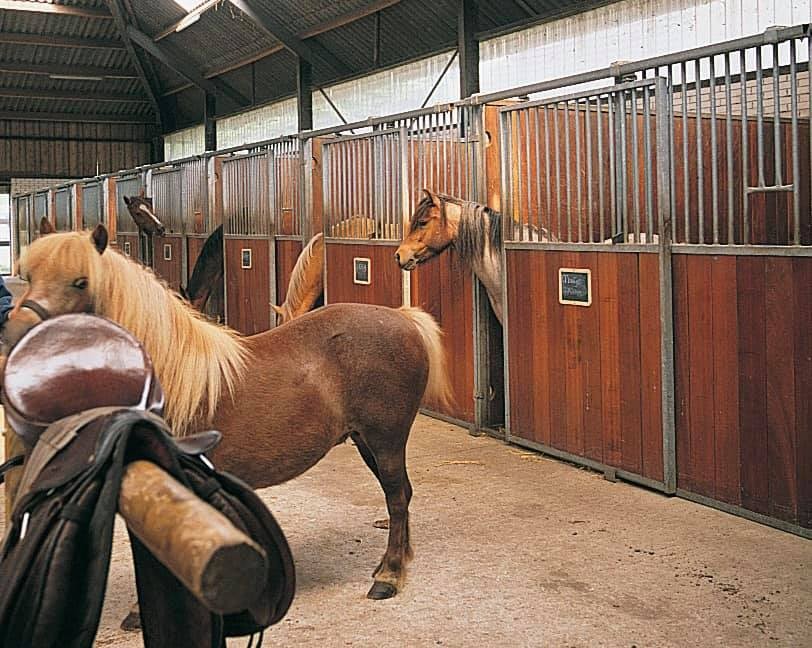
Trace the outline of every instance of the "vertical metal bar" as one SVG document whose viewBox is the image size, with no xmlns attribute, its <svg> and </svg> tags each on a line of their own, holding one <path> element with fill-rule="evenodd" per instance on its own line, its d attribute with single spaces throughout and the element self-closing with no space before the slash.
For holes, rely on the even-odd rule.
<svg viewBox="0 0 812 648">
<path fill-rule="evenodd" d="M 441 155 L 440 136 L 440 129 L 439 114 L 434 113 L 433 144 L 435 155 L 433 172 L 435 179 L 434 186 L 436 191 L 441 191 L 440 186 Z"/>
<path fill-rule="evenodd" d="M 741 130 L 742 193 L 743 217 L 743 244 L 750 244 L 749 194 L 747 190 L 749 186 L 749 170 L 748 135 L 749 127 L 747 101 L 747 83 L 746 60 L 746 50 L 741 50 L 740 55 L 741 111 L 742 109 Z"/>
<path fill-rule="evenodd" d="M 711 173 L 712 195 L 712 210 L 713 244 L 719 244 L 718 183 L 718 163 L 717 144 L 716 101 L 715 88 L 716 84 L 715 67 L 715 56 L 709 57 L 710 71 L 710 85 L 711 131 Z"/>
<path fill-rule="evenodd" d="M 687 95 L 688 91 L 686 62 L 680 62 L 681 74 L 681 93 L 683 156 L 682 166 L 683 170 L 683 201 L 684 223 L 684 243 L 690 243 L 690 196 L 689 185 L 690 181 L 689 174 L 688 143 L 689 136 L 688 135 Z"/>
<path fill-rule="evenodd" d="M 542 205 L 541 186 L 541 172 L 540 141 L 539 108 L 535 107 L 533 110 L 534 118 L 534 146 L 536 169 L 536 182 L 535 186 L 536 206 L 536 241 L 541 241 L 543 237 Z M 530 236 L 531 240 L 534 237 Z M 528 215 L 528 221 L 530 220 Z"/>
<path fill-rule="evenodd" d="M 794 245 L 800 245 L 800 221 L 801 217 L 800 192 L 801 179 L 800 168 L 800 150 L 798 117 L 799 113 L 797 81 L 797 67 L 796 42 L 793 38 L 790 42 L 790 78 L 791 100 L 791 136 L 792 158 L 793 226 L 793 241 Z M 812 88 L 808 91 L 812 94 Z M 812 155 L 812 147 L 809 154 Z"/>
<path fill-rule="evenodd" d="M 726 128 L 726 156 L 727 178 L 727 233 L 726 242 L 728 245 L 735 244 L 734 225 L 734 182 L 733 139 L 732 101 L 730 67 L 730 54 L 726 52 L 724 56 L 725 72 Z"/>
<path fill-rule="evenodd" d="M 395 234 L 399 234 L 398 238 L 402 238 L 405 233 L 410 217 L 410 199 L 413 193 L 408 179 L 410 172 L 408 130 L 405 126 L 401 125 L 398 130 L 398 143 L 400 163 L 399 173 L 401 178 L 400 195 L 400 207 L 401 217 L 398 221 Z M 402 302 L 404 306 L 411 306 L 411 276 L 409 272 L 401 271 L 403 296 Z"/>
<path fill-rule="evenodd" d="M 594 242 L 593 229 L 593 202 L 592 179 L 592 146 L 591 123 L 591 99 L 587 98 L 585 104 L 585 128 L 586 150 L 586 177 L 588 224 L 588 240 L 590 243 Z"/>
<path fill-rule="evenodd" d="M 640 185 L 639 176 L 639 167 L 638 154 L 639 146 L 638 127 L 637 120 L 638 116 L 637 103 L 638 100 L 636 88 L 631 88 L 630 93 L 632 144 L 631 152 L 632 158 L 632 168 L 633 180 L 632 185 L 634 217 L 634 242 L 640 244 L 640 220 L 639 189 Z"/>
<path fill-rule="evenodd" d="M 546 197 L 547 219 L 549 231 L 552 235 L 553 230 L 552 213 L 551 173 L 550 156 L 549 110 L 549 108 L 546 104 L 544 107 L 544 127 L 545 149 L 545 178 L 544 189 Z M 556 232 L 556 238 L 560 238 Z"/>
<path fill-rule="evenodd" d="M 774 121 L 774 163 L 775 167 L 774 178 L 774 183 L 777 187 L 783 185 L 782 156 L 781 151 L 782 147 L 780 117 L 780 92 L 779 83 L 780 79 L 779 58 L 779 48 L 778 43 L 774 43 L 772 48 L 773 54 L 773 99 Z"/>
<path fill-rule="evenodd" d="M 701 67 L 700 63 L 701 59 L 695 59 L 695 94 L 696 116 L 696 138 L 697 160 L 697 185 L 698 243 L 704 243 L 704 180 L 702 126 L 701 85 Z"/>
<path fill-rule="evenodd" d="M 597 142 L 598 193 L 598 208 L 599 230 L 599 242 L 605 241 L 604 224 L 605 214 L 604 185 L 604 168 L 603 145 L 603 125 L 601 101 L 600 94 L 596 98 L 596 120 Z"/>
<path fill-rule="evenodd" d="M 571 176 L 570 128 L 569 105 L 568 101 L 563 101 L 564 116 L 565 151 L 564 155 L 565 175 L 566 201 L 567 223 L 567 241 L 572 242 L 572 219 Z"/>
<path fill-rule="evenodd" d="M 456 113 L 459 109 L 453 106 L 448 113 L 448 134 L 450 145 L 450 151 L 449 180 L 450 194 L 461 197 L 459 185 L 455 181 L 457 176 L 456 153 L 458 145 L 456 136 L 455 121 Z"/>
<path fill-rule="evenodd" d="M 672 216 L 670 210 L 670 171 L 669 130 L 668 123 L 671 119 L 668 88 L 664 79 L 657 79 L 655 90 L 655 109 L 657 128 L 656 134 L 657 144 L 657 175 L 659 242 L 660 315 L 661 323 L 661 396 L 663 463 L 663 484 L 666 493 L 674 493 L 676 489 L 675 403 L 674 398 L 675 385 L 672 286 L 671 242 L 672 238 Z"/>
<path fill-rule="evenodd" d="M 579 115 L 580 109 L 580 105 L 578 99 L 574 103 L 575 115 L 574 119 L 575 139 L 576 159 L 575 170 L 577 213 L 577 220 L 578 242 L 583 242 L 582 219 L 581 163 L 580 136 L 579 130 L 580 128 L 580 119 Z"/>
<path fill-rule="evenodd" d="M 613 96 L 616 92 L 612 92 L 607 96 L 608 119 L 608 138 L 609 160 L 610 212 L 610 226 L 609 237 L 614 236 L 618 216 L 617 177 L 615 143 L 615 118 L 614 109 L 615 99 Z"/>
<path fill-rule="evenodd" d="M 560 155 L 559 138 L 558 115 L 559 111 L 557 103 L 553 105 L 553 111 L 554 120 L 553 124 L 554 136 L 555 162 L 555 167 L 556 179 L 555 183 L 556 193 L 557 232 L 559 240 L 563 240 L 563 236 L 561 235 L 562 229 L 561 201 L 560 180 Z"/>
<path fill-rule="evenodd" d="M 532 210 L 532 174 L 530 141 L 531 137 L 530 116 L 530 109 L 524 109 L 525 117 L 525 159 L 527 202 L 527 206 L 526 215 L 519 224 L 520 229 L 526 229 L 527 239 L 532 240 L 532 232 L 530 226 L 530 222 Z"/>
<path fill-rule="evenodd" d="M 652 194 L 654 182 L 652 171 L 652 156 L 650 130 L 651 130 L 651 112 L 650 108 L 651 94 L 651 86 L 645 86 L 643 90 L 644 110 L 643 116 L 644 122 L 643 128 L 644 140 L 644 153 L 645 157 L 644 164 L 645 183 L 646 239 L 646 243 L 651 243 L 653 239 L 654 228 L 653 223 L 653 198 Z M 669 140 L 671 132 L 670 130 L 671 124 L 669 119 Z M 666 91 L 670 93 L 670 85 Z"/>
<path fill-rule="evenodd" d="M 443 173 L 443 191 L 448 194 L 451 193 L 453 194 L 449 185 L 449 155 L 448 151 L 449 135 L 449 126 L 448 119 L 449 115 L 448 111 L 443 111 L 442 115 L 443 119 L 442 120 L 443 126 L 442 130 L 443 142 L 443 165 L 442 169 Z"/>
<path fill-rule="evenodd" d="M 524 219 L 522 206 L 523 190 L 522 151 L 522 138 L 523 134 L 522 125 L 522 115 L 526 113 L 526 109 L 516 110 L 515 133 L 516 140 L 515 153 L 516 157 L 517 195 L 516 205 L 511 224 L 516 223 L 516 216 L 518 213 L 518 241 L 524 241 L 524 228 L 522 227 Z"/>
<path fill-rule="evenodd" d="M 757 152 L 758 174 L 758 186 L 763 188 L 766 184 L 765 178 L 764 163 L 763 121 L 764 117 L 763 109 L 764 107 L 762 70 L 762 57 L 761 46 L 756 47 L 756 94 L 757 126 Z"/>
</svg>

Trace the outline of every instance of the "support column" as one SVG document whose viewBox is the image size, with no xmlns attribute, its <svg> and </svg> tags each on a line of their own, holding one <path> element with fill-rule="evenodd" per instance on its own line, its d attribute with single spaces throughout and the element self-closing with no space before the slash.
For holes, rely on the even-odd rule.
<svg viewBox="0 0 812 648">
<path fill-rule="evenodd" d="M 298 131 L 308 130 L 312 130 L 313 126 L 312 99 L 312 66 L 310 62 L 298 57 L 297 86 Z"/>
<path fill-rule="evenodd" d="M 460 97 L 465 98 L 480 91 L 479 72 L 479 45 L 475 35 L 478 24 L 478 0 L 459 0 L 458 19 L 458 43 L 460 74 Z"/>
<path fill-rule="evenodd" d="M 204 127 L 205 133 L 204 137 L 205 145 L 204 147 L 205 151 L 213 151 L 217 150 L 216 124 L 215 118 L 216 104 L 216 95 L 206 92 L 204 102 Z"/>
</svg>

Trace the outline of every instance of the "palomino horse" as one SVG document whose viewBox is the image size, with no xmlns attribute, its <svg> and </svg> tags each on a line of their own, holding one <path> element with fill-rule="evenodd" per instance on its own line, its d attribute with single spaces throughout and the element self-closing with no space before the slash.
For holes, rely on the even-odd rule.
<svg viewBox="0 0 812 648">
<path fill-rule="evenodd" d="M 206 240 L 196 260 L 192 273 L 185 290 L 181 288 L 181 295 L 185 298 L 199 311 L 207 313 L 220 320 L 224 317 L 224 271 L 223 248 L 223 226 L 219 225 Z"/>
<path fill-rule="evenodd" d="M 146 347 L 167 397 L 166 418 L 178 435 L 212 426 L 223 433 L 223 440 L 211 459 L 257 488 L 275 485 L 295 477 L 314 465 L 334 446 L 350 437 L 383 488 L 390 518 L 388 544 L 367 596 L 376 600 L 396 595 L 412 553 L 409 541 L 408 509 L 412 491 L 406 470 L 405 453 L 409 432 L 423 397 L 447 399 L 449 390 L 440 331 L 432 317 L 417 308 L 394 309 L 358 304 L 338 304 L 312 312 L 285 326 L 244 338 L 227 328 L 206 320 L 144 267 L 107 248 L 107 230 L 100 224 L 91 232 L 54 233 L 30 244 L 19 260 L 20 274 L 30 285 L 9 318 L 5 334 L 9 346 L 43 318 L 71 312 L 93 312 L 114 320 L 135 335 Z"/>
<path fill-rule="evenodd" d="M 502 236 L 502 215 L 489 207 L 472 202 L 424 189 L 424 196 L 415 209 L 411 219 L 408 231 L 395 254 L 395 259 L 402 269 L 410 271 L 420 264 L 438 255 L 452 245 L 462 261 L 471 268 L 486 290 L 492 308 L 499 322 L 503 324 L 502 275 L 503 271 L 501 254 Z M 544 241 L 550 240 L 547 231 L 542 229 L 537 239 Z"/>
</svg>

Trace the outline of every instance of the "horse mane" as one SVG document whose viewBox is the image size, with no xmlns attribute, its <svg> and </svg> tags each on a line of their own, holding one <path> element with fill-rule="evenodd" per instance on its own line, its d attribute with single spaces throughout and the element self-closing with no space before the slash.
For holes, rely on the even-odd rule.
<svg viewBox="0 0 812 648">
<path fill-rule="evenodd" d="M 211 265 L 217 261 L 218 267 L 222 273 L 223 265 L 223 227 L 221 224 L 206 240 L 199 254 L 191 276 L 187 284 L 186 292 L 190 300 L 197 298 L 199 292 L 203 286 L 204 279 Z"/>
<path fill-rule="evenodd" d="M 445 194 L 435 194 L 439 197 L 442 207 L 440 211 L 443 225 L 447 218 L 445 206 L 447 202 L 460 206 L 461 212 L 458 227 L 457 236 L 453 244 L 463 262 L 470 263 L 474 260 L 484 255 L 487 240 L 491 250 L 500 250 L 502 243 L 502 214 L 487 206 L 471 201 L 467 201 Z M 417 205 L 410 221 L 410 229 L 416 228 L 418 223 L 434 205 L 433 199 L 427 195 Z M 488 223 L 486 228 L 485 221 L 487 216 Z"/>
<path fill-rule="evenodd" d="M 323 234 L 319 232 L 311 238 L 298 257 L 291 274 L 285 299 L 280 308 L 285 312 L 288 318 L 310 309 L 318 296 L 317 294 L 310 303 L 306 303 L 306 298 L 309 291 L 313 286 L 313 282 L 308 274 L 317 256 L 314 248 L 323 246 Z M 321 278 L 321 269 L 317 275 Z"/>
<path fill-rule="evenodd" d="M 232 395 L 244 371 L 246 352 L 237 332 L 209 322 L 185 302 L 150 270 L 110 248 L 100 255 L 94 247 L 88 231 L 47 235 L 39 240 L 37 245 L 43 264 L 64 265 L 69 258 L 82 264 L 93 291 L 94 312 L 111 319 L 130 331 L 144 346 L 150 356 L 166 397 L 165 416 L 176 436 L 184 436 L 194 426 L 209 424 L 222 398 Z"/>
</svg>

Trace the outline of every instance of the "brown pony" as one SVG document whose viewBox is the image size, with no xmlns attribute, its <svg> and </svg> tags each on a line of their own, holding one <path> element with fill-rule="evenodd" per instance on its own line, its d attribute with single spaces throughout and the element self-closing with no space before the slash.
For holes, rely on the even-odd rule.
<svg viewBox="0 0 812 648">
<path fill-rule="evenodd" d="M 37 239 L 21 256 L 20 274 L 30 285 L 11 315 L 4 334 L 9 345 L 43 318 L 71 312 L 93 312 L 112 319 L 132 332 L 147 348 L 167 397 L 166 418 L 179 435 L 213 426 L 223 432 L 223 441 L 212 456 L 213 461 L 257 488 L 275 485 L 297 476 L 318 462 L 333 446 L 351 437 L 384 490 L 390 519 L 388 544 L 367 597 L 378 599 L 395 596 L 412 553 L 409 541 L 408 509 L 412 490 L 406 471 L 405 452 L 409 432 L 423 397 L 448 399 L 448 388 L 441 334 L 434 320 L 420 309 L 398 309 L 356 304 L 332 305 L 306 315 L 285 326 L 247 338 L 207 320 L 178 297 L 149 270 L 114 251 L 107 251 L 107 231 L 101 224 L 91 233 L 57 233 Z"/>
<path fill-rule="evenodd" d="M 411 219 L 409 228 L 395 254 L 395 260 L 402 269 L 410 271 L 420 264 L 440 254 L 451 245 L 455 248 L 463 262 L 469 266 L 486 289 L 493 311 L 499 321 L 503 323 L 502 276 L 503 272 L 501 255 L 503 219 L 500 213 L 484 205 L 424 189 L 424 197 L 417 205 Z M 524 240 L 549 241 L 550 237 L 546 230 L 525 225 Z"/>
</svg>

